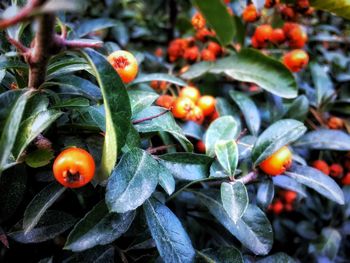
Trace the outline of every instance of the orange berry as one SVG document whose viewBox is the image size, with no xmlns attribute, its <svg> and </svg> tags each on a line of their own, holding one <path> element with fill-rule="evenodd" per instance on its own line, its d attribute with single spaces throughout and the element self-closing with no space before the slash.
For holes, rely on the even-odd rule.
<svg viewBox="0 0 350 263">
<path fill-rule="evenodd" d="M 303 48 L 305 45 L 308 39 L 306 32 L 302 29 L 303 28 L 299 26 L 290 30 L 288 34 L 289 44 L 290 47 L 293 48 Z"/>
<path fill-rule="evenodd" d="M 168 50 L 169 60 L 172 62 L 183 56 L 184 53 L 189 44 L 189 41 L 185 39 L 178 38 L 173 40 L 169 43 Z"/>
<path fill-rule="evenodd" d="M 342 176 L 344 171 L 343 167 L 340 164 L 334 163 L 331 165 L 330 166 L 330 176 L 337 178 L 341 177 Z"/>
<path fill-rule="evenodd" d="M 204 42 L 210 37 L 215 37 L 215 32 L 208 30 L 210 29 L 204 28 L 202 29 L 197 31 L 195 37 L 197 39 L 203 42 Z"/>
<path fill-rule="evenodd" d="M 203 29 L 205 27 L 206 23 L 206 21 L 202 14 L 198 12 L 196 12 L 193 16 L 191 20 L 191 23 L 193 27 L 197 30 Z"/>
<path fill-rule="evenodd" d="M 255 37 L 258 42 L 263 43 L 271 40 L 271 38 L 273 30 L 271 26 L 266 24 L 265 24 L 257 27 L 254 34 Z"/>
<path fill-rule="evenodd" d="M 306 67 L 309 61 L 309 57 L 307 53 L 303 50 L 297 49 L 286 53 L 283 57 L 283 62 L 286 67 L 291 71 L 294 72 L 298 72 L 304 68 L 305 67 Z"/>
<path fill-rule="evenodd" d="M 129 83 L 134 80 L 138 72 L 138 64 L 136 58 L 130 52 L 122 50 L 118 50 L 110 54 L 107 59 L 116 71 L 124 83 Z"/>
<path fill-rule="evenodd" d="M 295 28 L 300 27 L 300 25 L 296 23 L 289 22 L 285 22 L 287 23 L 284 23 L 283 28 L 283 30 L 287 38 L 289 35 L 290 31 L 294 29 Z"/>
<path fill-rule="evenodd" d="M 154 51 L 155 56 L 160 57 L 162 57 L 164 53 L 162 48 L 158 47 L 155 51 L 155 53 Z"/>
<path fill-rule="evenodd" d="M 286 20 L 294 21 L 296 18 L 296 14 L 293 8 L 285 5 L 282 5 L 280 11 L 283 19 Z"/>
<path fill-rule="evenodd" d="M 280 2 L 280 0 L 265 0 L 265 8 L 270 8 L 274 7 L 274 6 L 279 4 Z"/>
<path fill-rule="evenodd" d="M 288 191 L 290 190 L 286 191 L 285 191 L 283 195 L 283 197 L 286 203 L 291 204 L 295 202 L 293 201 L 295 201 L 297 197 L 297 193 L 293 191 Z"/>
<path fill-rule="evenodd" d="M 201 59 L 204 61 L 214 61 L 216 60 L 216 56 L 215 55 L 211 50 L 207 49 L 203 49 L 201 52 Z"/>
<path fill-rule="evenodd" d="M 205 95 L 205 96 L 200 97 L 197 103 L 197 105 L 203 112 L 204 116 L 208 116 L 214 113 L 215 109 L 215 105 L 216 101 L 214 97 L 209 95 Z"/>
<path fill-rule="evenodd" d="M 195 122 L 200 125 L 203 123 L 204 119 L 203 111 L 197 106 L 194 106 L 188 113 L 185 118 L 187 121 L 191 121 Z"/>
<path fill-rule="evenodd" d="M 200 140 L 196 143 L 196 147 L 195 147 L 197 151 L 197 152 L 201 153 L 205 153 L 206 151 L 205 145 L 203 141 L 201 140 Z"/>
<path fill-rule="evenodd" d="M 161 81 L 153 80 L 152 82 L 151 80 L 150 86 L 155 90 L 159 92 L 163 91 L 167 89 L 167 82 L 165 81 Z"/>
<path fill-rule="evenodd" d="M 325 161 L 321 160 L 315 160 L 312 164 L 312 166 L 322 172 L 327 175 L 329 175 L 330 171 L 328 164 Z"/>
<path fill-rule="evenodd" d="M 222 51 L 222 48 L 221 47 L 218 43 L 211 41 L 208 44 L 207 49 L 211 51 L 216 55 L 214 56 L 218 56 Z"/>
<path fill-rule="evenodd" d="M 280 44 L 284 42 L 285 42 L 286 37 L 284 32 L 283 29 L 279 28 L 272 30 L 271 38 L 271 42 L 275 44 Z"/>
<path fill-rule="evenodd" d="M 289 212 L 293 211 L 293 205 L 288 203 L 284 205 L 284 210 L 288 212 Z"/>
<path fill-rule="evenodd" d="M 258 49 L 263 48 L 266 46 L 266 43 L 264 43 L 258 42 L 254 34 L 251 39 L 251 44 L 254 48 Z"/>
<path fill-rule="evenodd" d="M 180 75 L 185 73 L 187 71 L 189 71 L 187 70 L 191 67 L 188 65 L 186 65 L 182 67 L 179 71 L 179 73 Z"/>
<path fill-rule="evenodd" d="M 257 10 L 254 4 L 248 4 L 244 10 L 243 9 L 242 17 L 245 22 L 254 22 L 258 20 L 260 16 L 260 15 Z"/>
<path fill-rule="evenodd" d="M 336 117 L 330 117 L 328 120 L 327 124 L 330 129 L 342 129 L 344 127 L 344 123 L 343 119 Z"/>
<path fill-rule="evenodd" d="M 302 13 L 303 13 L 307 12 L 310 7 L 310 5 L 309 0 L 297 0 L 295 6 L 296 6 L 296 10 Z"/>
<path fill-rule="evenodd" d="M 343 185 L 350 185 L 350 172 L 348 172 L 342 179 L 341 181 Z"/>
<path fill-rule="evenodd" d="M 283 210 L 284 207 L 282 202 L 279 200 L 275 201 L 272 205 L 272 210 L 275 215 L 279 215 Z"/>
<path fill-rule="evenodd" d="M 195 105 L 193 101 L 187 97 L 178 97 L 174 102 L 172 110 L 172 112 L 175 118 L 179 118 L 182 119 L 186 117 L 189 112 L 193 109 Z"/>
<path fill-rule="evenodd" d="M 194 47 L 190 47 L 186 49 L 183 56 L 184 58 L 185 59 L 191 62 L 192 62 L 196 61 L 199 56 L 199 48 L 196 46 L 192 46 Z"/>
<path fill-rule="evenodd" d="M 198 88 L 197 88 L 193 86 L 187 86 L 183 88 L 182 88 L 179 95 L 181 97 L 186 97 L 190 99 L 195 103 L 197 102 L 200 96 L 200 92 L 199 92 Z"/>
<path fill-rule="evenodd" d="M 173 96 L 167 95 L 161 95 L 156 101 L 156 105 L 169 109 L 171 109 L 175 100 Z"/>
<path fill-rule="evenodd" d="M 266 159 L 259 165 L 261 169 L 262 170 L 267 174 L 273 176 L 275 176 L 283 173 L 291 166 L 292 162 L 292 154 L 288 147 L 284 146 L 274 153 L 269 157 Z"/>
</svg>

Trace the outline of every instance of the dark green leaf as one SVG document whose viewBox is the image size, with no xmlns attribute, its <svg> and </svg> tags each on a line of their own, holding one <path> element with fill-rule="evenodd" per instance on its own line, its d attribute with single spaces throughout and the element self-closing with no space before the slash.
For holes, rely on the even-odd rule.
<svg viewBox="0 0 350 263">
<path fill-rule="evenodd" d="M 193 262 L 195 256 L 195 252 L 192 246 L 191 241 L 181 223 L 171 210 L 161 203 L 153 199 L 150 199 L 145 202 L 144 206 L 143 206 L 149 229 L 155 242 L 160 255 L 166 262 L 179 263 Z"/>
<path fill-rule="evenodd" d="M 42 167 L 50 163 L 50 162 L 54 157 L 54 153 L 52 150 L 48 149 L 38 149 L 26 155 L 24 160 L 27 165 L 33 168 L 37 168 Z"/>
<path fill-rule="evenodd" d="M 259 136 L 254 145 L 252 152 L 252 159 L 255 167 L 282 147 L 296 140 L 305 133 L 306 129 L 303 123 L 292 119 L 285 119 L 276 122 L 270 126 Z"/>
<path fill-rule="evenodd" d="M 206 263 L 244 263 L 242 255 L 240 251 L 234 247 L 220 247 L 213 249 L 211 248 L 200 251 L 197 252 L 197 257 L 199 261 L 197 262 Z"/>
<path fill-rule="evenodd" d="M 96 19 L 91 19 L 82 21 L 75 29 L 76 36 L 80 38 L 87 35 L 90 33 L 101 30 L 107 28 L 115 26 L 118 24 L 118 21 L 116 20 L 105 18 L 98 18 Z"/>
<path fill-rule="evenodd" d="M 43 189 L 34 197 L 27 207 L 24 213 L 23 224 L 23 228 L 25 233 L 27 233 L 33 229 L 36 226 L 40 219 L 49 207 L 62 195 L 66 188 L 59 184 L 54 182 Z"/>
<path fill-rule="evenodd" d="M 274 185 L 271 179 L 267 180 L 262 181 L 260 184 L 259 183 L 256 199 L 257 204 L 261 209 L 266 210 L 271 203 L 272 203 L 274 196 Z"/>
<path fill-rule="evenodd" d="M 129 95 L 132 112 L 133 115 L 138 113 L 140 112 L 151 105 L 159 96 L 157 93 L 148 91 L 133 89 L 135 90 L 129 90 L 128 93 Z"/>
<path fill-rule="evenodd" d="M 165 167 L 164 165 L 160 165 L 159 168 L 160 169 L 159 174 L 159 183 L 168 195 L 170 195 L 174 192 L 175 188 L 175 180 L 170 170 Z"/>
<path fill-rule="evenodd" d="M 215 63 L 211 62 L 203 61 L 192 65 L 186 72 L 181 75 L 182 78 L 187 79 L 187 80 L 196 78 L 201 76 L 208 72 L 209 72 L 210 69 L 215 66 Z"/>
<path fill-rule="evenodd" d="M 323 228 L 322 231 L 321 236 L 314 242 L 309 245 L 309 249 L 308 252 L 310 253 L 314 253 L 318 255 L 326 256 L 329 260 L 333 261 L 336 259 L 341 243 L 342 238 L 340 234 L 336 229 L 328 228 Z"/>
<path fill-rule="evenodd" d="M 106 117 L 106 129 L 104 146 L 103 150 L 101 168 L 99 174 L 100 181 L 106 179 L 111 173 L 116 163 L 118 152 L 120 152 L 126 141 L 126 138 L 130 128 L 131 108 L 129 98 L 127 92 L 123 83 L 119 76 L 107 60 L 102 55 L 91 49 L 86 49 L 84 55 L 93 70 L 102 92 Z"/>
<path fill-rule="evenodd" d="M 258 260 L 257 263 L 283 263 L 295 263 L 296 261 L 292 258 L 286 254 L 281 252 L 274 254 L 270 256 L 266 257 L 263 259 Z"/>
<path fill-rule="evenodd" d="M 144 203 L 145 200 L 149 198 L 154 191 L 158 183 L 160 170 L 158 162 L 149 154 L 141 149 L 136 148 L 124 154 L 121 160 L 113 171 L 111 176 L 109 179 L 106 190 L 106 203 L 111 212 L 123 213 L 135 209 Z"/>
<path fill-rule="evenodd" d="M 234 223 L 237 223 L 239 219 L 241 219 L 247 208 L 249 203 L 249 199 L 247 190 L 244 184 L 238 181 L 230 183 L 223 182 L 221 185 L 221 199 L 223 207 L 228 215 Z"/>
<path fill-rule="evenodd" d="M 170 83 L 181 86 L 186 86 L 187 84 L 187 83 L 180 79 L 174 76 L 168 74 L 162 73 L 152 73 L 154 74 L 140 75 L 131 83 L 128 85 L 133 85 L 142 83 L 154 81 L 154 80 L 159 81 L 165 81 L 168 83 Z"/>
<path fill-rule="evenodd" d="M 334 93 L 334 89 L 333 84 L 330 78 L 323 68 L 318 64 L 314 62 L 310 64 L 311 75 L 315 86 L 317 102 L 317 106 L 321 106 L 324 102 L 329 100 L 329 98 L 335 95 Z"/>
<path fill-rule="evenodd" d="M 238 163 L 238 148 L 236 143 L 233 139 L 229 141 L 220 141 L 215 144 L 215 151 L 216 157 L 219 162 L 221 165 L 229 175 L 233 176 L 235 173 Z"/>
<path fill-rule="evenodd" d="M 291 190 L 296 192 L 303 197 L 307 197 L 307 194 L 304 186 L 303 185 L 292 178 L 284 175 L 280 175 L 272 178 L 273 182 L 273 184 L 284 189 L 286 189 Z"/>
<path fill-rule="evenodd" d="M 89 100 L 85 98 L 79 97 L 78 98 L 74 98 L 61 101 L 60 103 L 53 106 L 52 108 L 59 108 L 76 107 L 85 107 L 89 106 Z"/>
<path fill-rule="evenodd" d="M 328 176 L 316 169 L 308 166 L 304 166 L 293 164 L 289 171 L 285 172 L 286 175 L 291 177 L 298 182 L 304 185 L 313 189 L 323 196 L 340 204 L 344 204 L 344 195 L 341 189 L 335 181 Z"/>
<path fill-rule="evenodd" d="M 134 219 L 136 212 L 132 211 L 123 214 L 109 213 L 108 209 L 103 199 L 102 200 L 78 222 L 68 236 L 65 248 L 74 251 L 82 251 L 98 245 L 105 245 L 111 243 L 127 231 Z"/>
<path fill-rule="evenodd" d="M 252 99 L 248 96 L 242 92 L 234 91 L 233 90 L 229 92 L 231 97 L 238 106 L 243 114 L 245 121 L 250 132 L 255 136 L 258 134 L 260 128 L 261 122 L 260 114 L 258 109 L 256 105 Z"/>
<path fill-rule="evenodd" d="M 311 0 L 310 3 L 314 8 L 327 11 L 333 13 L 337 15 L 345 18 L 350 19 L 350 4 L 348 0 Z"/>
<path fill-rule="evenodd" d="M 304 121 L 309 111 L 309 102 L 306 96 L 305 95 L 301 95 L 293 101 L 291 105 L 288 108 L 288 109 L 284 115 L 284 118 L 288 118 L 295 119 L 300 121 Z"/>
</svg>

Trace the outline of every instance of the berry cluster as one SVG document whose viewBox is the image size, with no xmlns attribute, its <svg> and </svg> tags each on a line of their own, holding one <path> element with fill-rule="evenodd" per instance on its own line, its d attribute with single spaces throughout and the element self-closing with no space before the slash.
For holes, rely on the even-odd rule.
<svg viewBox="0 0 350 263">
<path fill-rule="evenodd" d="M 297 193 L 293 191 L 289 190 L 285 190 L 283 191 L 279 191 L 278 194 L 277 198 L 274 201 L 269 207 L 268 210 L 272 212 L 276 215 L 278 215 L 284 211 L 289 212 L 293 211 L 293 206 L 297 198 Z"/>
<path fill-rule="evenodd" d="M 317 169 L 319 170 L 323 173 L 332 177 L 337 181 L 343 185 L 350 185 L 350 151 L 340 163 L 332 163 L 329 165 L 326 161 L 322 160 L 317 160 L 313 161 L 312 166 Z"/>
<path fill-rule="evenodd" d="M 267 48 L 270 44 L 273 46 L 279 46 L 283 45 L 294 50 L 288 52 L 283 56 L 282 60 L 286 67 L 293 72 L 298 72 L 308 64 L 309 60 L 309 56 L 303 49 L 308 39 L 306 32 L 300 24 L 291 21 L 295 21 L 297 17 L 297 14 L 305 14 L 305 10 L 309 10 L 309 5 L 308 1 L 297 1 L 293 7 L 282 4 L 277 1 L 266 0 L 265 4 L 265 8 L 274 8 L 281 13 L 283 19 L 287 20 L 284 24 L 282 28 L 274 28 L 269 24 L 262 24 L 257 26 L 251 39 L 251 46 L 257 49 Z M 250 23 L 255 22 L 261 18 L 261 20 L 268 21 L 268 17 L 264 16 L 259 12 L 253 4 L 249 4 L 242 13 L 242 17 L 245 22 Z M 291 15 L 289 10 L 292 10 L 293 15 Z"/>
</svg>

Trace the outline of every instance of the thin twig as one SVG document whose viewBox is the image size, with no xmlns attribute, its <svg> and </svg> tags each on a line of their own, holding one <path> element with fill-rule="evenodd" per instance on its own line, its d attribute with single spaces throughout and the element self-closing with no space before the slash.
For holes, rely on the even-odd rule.
<svg viewBox="0 0 350 263">
<path fill-rule="evenodd" d="M 9 42 L 10 43 L 23 55 L 27 53 L 30 49 L 26 47 L 20 42 L 8 36 L 7 38 Z"/>
<path fill-rule="evenodd" d="M 169 144 L 171 145 L 164 145 L 156 147 L 151 148 L 153 147 L 151 147 L 147 149 L 147 152 L 151 154 L 157 153 L 157 152 L 165 150 L 172 147 L 176 147 L 178 145 L 174 144 Z"/>
<path fill-rule="evenodd" d="M 164 110 L 164 111 L 156 115 L 141 119 L 133 121 L 132 124 L 138 124 L 146 121 L 151 120 L 155 118 L 159 117 L 167 113 L 168 112 L 170 111 L 168 110 Z"/>
</svg>

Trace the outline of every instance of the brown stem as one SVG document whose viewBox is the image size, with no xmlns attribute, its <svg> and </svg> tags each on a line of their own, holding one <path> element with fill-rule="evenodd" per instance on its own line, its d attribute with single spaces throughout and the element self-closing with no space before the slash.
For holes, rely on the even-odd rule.
<svg viewBox="0 0 350 263">
<path fill-rule="evenodd" d="M 66 39 L 59 36 L 56 36 L 55 39 L 56 42 L 59 46 L 67 48 L 98 48 L 102 47 L 103 43 L 102 41 L 100 42 L 94 41 L 96 42 L 91 42 L 91 43 L 78 40 L 66 40 Z"/>
<path fill-rule="evenodd" d="M 157 153 L 157 152 L 165 150 L 172 147 L 176 147 L 176 145 L 175 144 L 172 144 L 168 145 L 164 145 L 152 148 L 151 147 L 147 149 L 147 152 L 151 154 Z"/>
<path fill-rule="evenodd" d="M 239 181 L 243 183 L 243 184 L 247 184 L 251 182 L 256 180 L 257 178 L 257 172 L 255 171 L 253 171 L 244 176 L 240 178 L 235 180 L 235 181 Z"/>
<path fill-rule="evenodd" d="M 168 110 L 164 110 L 164 111 L 156 115 L 141 119 L 133 121 L 132 123 L 134 124 L 138 124 L 143 122 L 146 121 L 151 120 L 155 118 L 159 117 L 167 113 L 168 112 L 170 111 Z"/>
<path fill-rule="evenodd" d="M 24 55 L 25 53 L 29 52 L 29 48 L 25 47 L 22 43 L 10 37 L 7 37 L 7 38 L 9 42 L 10 43 L 22 54 Z"/>
</svg>

